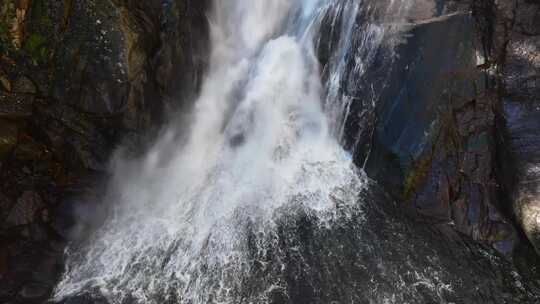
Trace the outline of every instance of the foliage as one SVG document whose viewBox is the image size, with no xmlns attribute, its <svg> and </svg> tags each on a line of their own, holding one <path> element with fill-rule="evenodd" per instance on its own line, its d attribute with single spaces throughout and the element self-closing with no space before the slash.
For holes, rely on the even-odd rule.
<svg viewBox="0 0 540 304">
<path fill-rule="evenodd" d="M 8 0 L 0 4 L 0 54 L 9 54 L 9 52 L 13 50 L 13 46 L 11 40 L 11 36 L 10 31 L 11 25 L 15 17 L 15 7 L 13 1 Z"/>
<path fill-rule="evenodd" d="M 54 23 L 50 17 L 49 4 L 46 0 L 41 0 L 25 1 L 22 8 L 16 5 L 16 1 L 8 0 L 0 4 L 0 53 L 10 57 L 21 56 L 27 56 L 35 64 L 44 63 L 49 59 L 51 44 L 50 42 L 54 32 Z"/>
</svg>

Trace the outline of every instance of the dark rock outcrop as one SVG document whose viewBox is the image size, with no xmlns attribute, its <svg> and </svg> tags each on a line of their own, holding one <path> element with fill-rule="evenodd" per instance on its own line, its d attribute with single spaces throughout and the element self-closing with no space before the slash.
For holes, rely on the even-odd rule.
<svg viewBox="0 0 540 304">
<path fill-rule="evenodd" d="M 396 47 L 397 58 L 383 79 L 388 85 L 381 86 L 382 94 L 377 100 L 374 131 L 372 141 L 356 147 L 355 158 L 358 164 L 367 164 L 367 173 L 383 184 L 404 206 L 414 218 L 428 224 L 445 224 L 473 239 L 494 245 L 499 251 L 520 256 L 530 240 L 535 245 L 538 241 L 538 141 L 536 99 L 538 92 L 539 56 L 538 23 L 539 3 L 532 1 L 478 1 L 454 4 L 439 12 L 457 11 L 462 13 L 447 14 L 433 19 L 424 19 L 435 13 L 425 5 L 412 11 L 412 27 L 404 32 L 405 43 Z M 357 133 L 354 122 L 348 125 L 351 138 Z M 528 261 L 535 273 L 538 257 Z"/>
<path fill-rule="evenodd" d="M 120 11 L 122 29 L 125 35 L 126 58 L 128 67 L 127 74 L 130 85 L 124 122 L 127 127 L 134 130 L 147 129 L 163 122 L 164 110 L 178 109 L 178 100 L 190 100 L 196 91 L 205 65 L 208 49 L 206 18 L 205 14 L 208 1 L 145 1 L 113 0 Z"/>
<path fill-rule="evenodd" d="M 499 126 L 501 133 L 499 151 L 506 159 L 500 159 L 500 162 L 507 162 L 506 166 L 501 164 L 501 172 L 502 180 L 509 194 L 513 213 L 517 222 L 538 253 L 540 252 L 540 128 L 540 1 L 521 1 L 503 1 L 495 6 L 495 16 L 497 21 L 493 25 L 494 47 L 499 51 L 497 59 L 500 100 L 501 104 L 498 109 L 500 117 Z M 535 269 L 540 275 L 540 269 Z"/>
<path fill-rule="evenodd" d="M 540 66 L 538 54 L 540 49 L 539 33 L 540 5 L 537 1 L 502 1 L 478 0 L 467 3 L 474 14 L 465 29 L 449 22 L 440 34 L 441 44 L 447 47 L 431 54 L 440 61 L 424 56 L 419 70 L 414 64 L 414 58 L 436 49 L 432 44 L 420 50 L 410 46 L 413 53 L 400 58 L 396 62 L 401 79 L 397 88 L 386 88 L 377 110 L 377 126 L 367 169 L 370 174 L 384 183 L 395 196 L 405 202 L 413 217 L 431 223 L 448 223 L 458 231 L 475 239 L 493 244 L 502 252 L 510 253 L 523 272 L 536 278 L 540 277 L 538 252 L 539 242 L 539 192 L 538 155 L 540 140 L 538 136 L 538 103 Z M 440 18 L 419 24 L 435 32 Z M 414 38 L 418 33 L 413 27 L 412 36 L 407 39 L 408 43 L 423 45 Z M 444 78 L 442 72 L 452 62 L 450 77 Z M 464 62 L 457 52 L 452 55 L 448 49 L 467 53 Z M 408 52 L 406 45 L 398 47 L 398 53 Z M 398 111 L 401 115 L 391 116 L 392 111 Z M 447 21 L 455 16 L 443 17 Z"/>
<path fill-rule="evenodd" d="M 486 87 L 485 79 L 481 70 L 477 68 L 477 57 L 481 52 L 481 46 L 475 34 L 475 21 L 469 12 L 451 14 L 416 22 L 404 34 L 406 41 L 396 49 L 397 57 L 386 81 L 389 85 L 384 88 L 376 108 L 376 126 L 373 138 L 373 146 L 367 162 L 367 172 L 386 186 L 405 206 L 415 218 L 429 223 L 448 224 L 458 231 L 476 240 L 495 244 L 503 253 L 512 250 L 516 235 L 513 227 L 497 209 L 501 203 L 497 196 L 497 183 L 493 166 L 495 117 L 492 109 L 497 99 Z"/>
</svg>

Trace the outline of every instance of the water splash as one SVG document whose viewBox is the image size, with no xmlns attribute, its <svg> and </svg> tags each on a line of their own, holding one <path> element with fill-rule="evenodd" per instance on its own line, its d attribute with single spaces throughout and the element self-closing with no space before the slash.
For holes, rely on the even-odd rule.
<svg viewBox="0 0 540 304">
<path fill-rule="evenodd" d="M 112 187 L 116 194 L 115 213 L 84 249 L 68 252 L 67 269 L 55 292 L 56 299 L 95 289 L 113 303 L 120 303 L 130 298 L 143 303 L 160 303 L 165 299 L 173 299 L 182 303 L 234 302 L 254 267 L 248 252 L 269 247 L 277 231 L 275 221 L 288 214 L 275 215 L 278 210 L 297 206 L 306 212 L 316 214 L 323 224 L 325 216 L 331 215 L 337 203 L 353 206 L 363 183 L 349 156 L 330 133 L 328 120 L 322 108 L 322 89 L 318 62 L 314 53 L 313 34 L 318 31 L 316 22 L 332 5 L 331 1 L 249 0 L 215 1 L 211 16 L 211 34 L 212 50 L 209 69 L 194 114 L 194 123 L 186 143 L 174 140 L 176 130 L 171 130 L 159 141 L 142 162 L 117 162 Z M 250 241 L 253 234 L 257 235 L 255 245 Z"/>
<path fill-rule="evenodd" d="M 351 156 L 341 147 L 345 126 L 352 113 L 370 116 L 379 91 L 370 80 L 369 74 L 380 51 L 386 49 L 393 30 L 386 23 L 398 24 L 411 1 L 325 0 L 216 0 L 210 14 L 212 50 L 209 69 L 193 114 L 193 123 L 185 140 L 178 136 L 179 131 L 171 126 L 142 160 L 115 161 L 108 203 L 115 208 L 107 222 L 83 248 L 70 247 L 67 253 L 66 270 L 55 291 L 55 301 L 86 293 L 112 304 L 139 303 L 458 303 L 498 297 L 508 304 L 516 294 L 525 294 L 520 282 L 510 283 L 499 293 L 491 271 L 494 264 L 504 264 L 494 255 L 486 259 L 475 256 L 474 244 L 461 251 L 422 225 L 410 225 L 396 214 L 387 197 L 374 189 L 352 163 Z M 362 127 L 370 128 L 369 119 L 352 118 Z"/>
</svg>

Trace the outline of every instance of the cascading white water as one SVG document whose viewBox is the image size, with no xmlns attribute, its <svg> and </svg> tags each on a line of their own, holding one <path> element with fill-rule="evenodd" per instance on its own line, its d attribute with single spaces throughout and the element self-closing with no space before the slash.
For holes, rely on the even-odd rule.
<svg viewBox="0 0 540 304">
<path fill-rule="evenodd" d="M 369 120 L 384 83 L 376 86 L 371 73 L 374 66 L 392 63 L 393 27 L 398 26 L 413 0 L 215 0 L 210 14 L 212 51 L 209 68 L 193 114 L 193 123 L 189 130 L 168 129 L 143 159 L 113 161 L 113 178 L 106 202 L 113 210 L 104 225 L 80 247 L 73 245 L 67 250 L 65 271 L 52 299 L 66 304 L 79 303 L 135 304 L 218 303 L 324 304 L 333 303 L 475 303 L 479 301 L 494 303 L 538 303 L 521 299 L 529 290 L 503 261 L 483 248 L 468 244 L 464 249 L 420 224 L 409 225 L 377 186 L 367 187 L 368 180 L 352 163 L 351 157 L 341 146 L 348 120 L 367 130 L 373 127 Z M 353 136 L 363 136 L 365 132 L 353 131 Z"/>
<path fill-rule="evenodd" d="M 349 156 L 340 146 L 334 129 L 340 129 L 351 100 L 345 100 L 336 93 L 350 46 L 346 39 L 355 28 L 355 19 L 363 1 L 314 0 L 235 0 L 231 1 L 215 1 L 210 16 L 212 50 L 209 69 L 196 105 L 193 124 L 186 143 L 174 140 L 177 130 L 169 129 L 142 161 L 120 161 L 115 163 L 113 183 L 115 213 L 84 249 L 68 251 L 66 271 L 55 292 L 56 300 L 95 288 L 112 303 L 121 303 L 128 297 L 144 303 L 160 303 L 171 297 L 182 303 L 224 303 L 233 301 L 251 271 L 249 232 L 259 236 L 256 242 L 271 242 L 276 231 L 276 211 L 291 205 L 297 205 L 322 219 L 334 211 L 337 203 L 356 205 L 356 196 L 363 184 L 362 173 L 356 170 Z M 314 53 L 314 38 L 323 17 L 333 10 L 342 12 L 334 18 L 342 18 L 340 31 L 345 34 L 332 61 L 328 98 L 324 98 L 318 62 Z M 363 63 L 381 42 L 382 28 L 371 24 L 364 44 L 369 53 L 358 57 L 356 73 L 362 73 Z M 257 250 L 272 247 L 271 243 L 255 244 Z"/>
</svg>

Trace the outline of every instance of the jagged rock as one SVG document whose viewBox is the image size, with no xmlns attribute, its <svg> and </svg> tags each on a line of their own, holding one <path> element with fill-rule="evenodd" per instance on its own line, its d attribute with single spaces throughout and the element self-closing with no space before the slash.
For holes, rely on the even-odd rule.
<svg viewBox="0 0 540 304">
<path fill-rule="evenodd" d="M 398 48 L 397 53 L 400 58 L 396 63 L 396 68 L 389 80 L 390 86 L 385 91 L 378 106 L 377 113 L 379 123 L 377 127 L 376 140 L 398 158 L 398 166 L 405 170 L 410 166 L 411 160 L 416 159 L 422 154 L 424 147 L 428 147 L 434 143 L 437 129 L 442 127 L 443 122 L 438 122 L 439 112 L 448 112 L 452 107 L 453 100 L 472 100 L 477 96 L 474 86 L 478 76 L 475 70 L 474 52 L 475 52 L 471 28 L 473 24 L 472 18 L 466 14 L 455 14 L 425 21 L 412 27 L 405 35 L 410 35 L 404 45 Z M 456 34 L 446 35 L 440 39 L 443 32 Z"/>
<path fill-rule="evenodd" d="M 126 102 L 128 85 L 123 56 L 123 40 L 118 18 L 118 12 L 109 1 L 100 0 L 89 3 L 76 2 L 72 4 L 70 17 L 78 21 L 70 23 L 65 32 L 65 40 L 57 55 L 66 63 L 56 66 L 58 77 L 54 84 L 55 95 L 59 97 L 64 103 L 83 113 L 101 117 L 121 116 Z"/>
<path fill-rule="evenodd" d="M 183 1 L 176 0 L 163 5 L 162 1 L 153 0 L 142 2 L 126 0 L 117 0 L 113 3 L 119 7 L 127 54 L 128 77 L 130 85 L 123 125 L 132 130 L 148 129 L 152 125 L 159 124 L 163 117 L 163 112 L 167 107 L 176 108 L 188 105 L 178 103 L 178 101 L 187 100 L 194 96 L 199 84 L 202 72 L 205 67 L 208 41 L 207 20 L 205 13 L 208 4 L 208 0 L 196 1 L 191 0 Z M 175 101 L 177 104 L 166 104 Z"/>
<path fill-rule="evenodd" d="M 6 221 L 6 227 L 8 228 L 16 226 L 26 225 L 32 223 L 36 218 L 40 214 L 38 214 L 44 207 L 43 203 L 40 196 L 36 193 L 32 191 L 25 191 L 11 210 L 9 215 Z"/>
<path fill-rule="evenodd" d="M 494 36 L 492 61 L 498 63 L 497 70 L 498 89 L 501 97 L 498 107 L 498 130 L 497 145 L 499 178 L 503 192 L 511 205 L 507 207 L 508 212 L 512 212 L 518 224 L 537 251 L 540 255 L 540 200 L 538 199 L 540 186 L 540 136 L 538 132 L 540 125 L 540 66 L 540 3 L 536 1 L 519 0 L 517 1 L 499 1 L 494 6 L 490 35 Z"/>
<path fill-rule="evenodd" d="M 385 88 L 376 109 L 377 123 L 374 138 L 374 146 L 371 152 L 367 172 L 386 185 L 393 194 L 404 201 L 415 216 L 431 222 L 451 224 L 457 230 L 475 239 L 489 242 L 500 248 L 511 248 L 517 236 L 512 226 L 497 209 L 500 203 L 496 195 L 496 183 L 493 179 L 493 136 L 488 130 L 494 128 L 494 115 L 490 106 L 496 99 L 485 92 L 485 83 L 477 67 L 477 48 L 473 17 L 466 13 L 456 13 L 412 24 L 405 34 L 406 42 L 397 48 L 398 58 L 388 79 L 389 86 Z"/>
<path fill-rule="evenodd" d="M 121 22 L 125 40 L 125 45 L 128 66 L 127 73 L 131 86 L 127 101 L 127 110 L 124 118 L 126 127 L 133 129 L 138 129 L 148 127 L 152 116 L 157 113 L 150 108 L 160 108 L 161 102 L 155 84 L 152 80 L 154 76 L 151 74 L 151 60 L 155 55 L 155 50 L 158 49 L 160 42 L 159 34 L 161 9 L 161 1 L 156 1 L 155 0 L 142 2 L 134 1 L 112 1 L 119 7 L 121 18 Z"/>
</svg>

